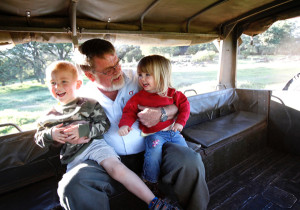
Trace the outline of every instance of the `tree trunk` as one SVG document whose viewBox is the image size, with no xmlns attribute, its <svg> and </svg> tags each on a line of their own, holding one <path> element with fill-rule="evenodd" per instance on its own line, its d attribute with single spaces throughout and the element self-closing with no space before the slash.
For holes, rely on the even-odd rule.
<svg viewBox="0 0 300 210">
<path fill-rule="evenodd" d="M 21 70 L 19 74 L 19 78 L 21 85 L 23 82 L 23 68 L 22 67 L 20 68 Z"/>
</svg>

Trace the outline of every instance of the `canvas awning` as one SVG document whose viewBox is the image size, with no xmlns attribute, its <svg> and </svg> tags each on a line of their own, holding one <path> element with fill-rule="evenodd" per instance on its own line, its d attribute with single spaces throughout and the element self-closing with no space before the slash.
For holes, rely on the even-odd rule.
<svg viewBox="0 0 300 210">
<path fill-rule="evenodd" d="M 239 26 L 241 30 L 250 35 L 254 35 L 265 31 L 271 24 L 277 20 L 300 16 L 300 0 L 294 0 L 181 0 L 69 0 L 53 0 L 49 1 L 35 0 L 1 0 L 0 5 L 0 45 L 24 43 L 30 41 L 53 42 L 71 42 L 77 44 L 94 37 L 105 38 L 115 41 L 124 41 L 129 44 L 177 45 L 191 45 L 211 41 L 215 39 L 223 39 L 235 26 Z"/>
</svg>

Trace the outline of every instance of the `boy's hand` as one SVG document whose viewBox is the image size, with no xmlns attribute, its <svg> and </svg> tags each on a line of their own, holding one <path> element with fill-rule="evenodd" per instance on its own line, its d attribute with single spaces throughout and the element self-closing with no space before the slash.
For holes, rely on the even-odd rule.
<svg viewBox="0 0 300 210">
<path fill-rule="evenodd" d="M 90 140 L 90 138 L 86 137 L 80 137 L 80 138 L 69 140 L 68 141 L 69 143 L 74 144 L 79 144 L 88 143 Z"/>
<path fill-rule="evenodd" d="M 68 135 L 64 133 L 65 128 L 63 126 L 62 128 L 63 124 L 63 123 L 57 125 L 52 128 L 51 133 L 53 140 L 63 144 L 65 144 L 66 140 L 66 139 L 68 136 Z"/>
<path fill-rule="evenodd" d="M 64 144 L 67 142 L 71 143 L 72 144 L 79 144 L 88 143 L 90 140 L 90 138 L 86 137 L 79 137 L 79 131 L 78 129 L 79 125 L 77 124 L 71 124 L 62 128 L 63 124 L 61 124 L 54 126 L 52 129 L 52 139 L 60 143 Z"/>
<path fill-rule="evenodd" d="M 172 129 L 172 130 L 176 132 L 177 131 L 181 132 L 183 128 L 183 126 L 181 124 L 177 123 L 175 123 Z"/>
<path fill-rule="evenodd" d="M 64 133 L 67 134 L 66 140 L 71 143 L 73 143 L 70 141 L 77 139 L 79 139 L 80 138 L 79 133 L 79 125 L 77 124 L 73 125 L 75 124 L 71 124 L 69 125 L 64 127 Z"/>
<path fill-rule="evenodd" d="M 131 127 L 127 126 L 123 126 L 119 128 L 118 133 L 120 136 L 124 136 L 128 134 L 132 129 Z"/>
</svg>

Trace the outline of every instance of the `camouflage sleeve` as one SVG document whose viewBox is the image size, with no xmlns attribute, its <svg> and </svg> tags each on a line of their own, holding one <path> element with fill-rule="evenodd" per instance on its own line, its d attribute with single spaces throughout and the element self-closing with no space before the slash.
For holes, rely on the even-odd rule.
<svg viewBox="0 0 300 210">
<path fill-rule="evenodd" d="M 89 123 L 87 124 L 80 124 L 79 127 L 79 135 L 80 137 L 87 136 L 92 139 L 95 138 L 102 138 L 102 135 L 107 132 L 110 126 L 110 123 L 101 105 L 97 102 L 94 107 L 89 116 Z"/>
<path fill-rule="evenodd" d="M 43 148 L 48 147 L 52 144 L 53 144 L 53 140 L 51 134 L 51 128 L 49 128 L 38 125 L 37 132 L 36 132 L 34 137 L 35 143 L 39 146 Z"/>
</svg>

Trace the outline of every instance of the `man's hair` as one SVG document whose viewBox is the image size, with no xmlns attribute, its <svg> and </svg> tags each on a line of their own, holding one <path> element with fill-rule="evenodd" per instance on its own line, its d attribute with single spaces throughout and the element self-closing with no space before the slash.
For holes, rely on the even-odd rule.
<svg viewBox="0 0 300 210">
<path fill-rule="evenodd" d="M 168 88 L 171 87 L 171 62 L 166 58 L 162 56 L 158 55 L 151 55 L 143 58 L 139 61 L 137 69 L 139 74 L 140 72 L 144 73 L 148 73 L 152 75 L 156 84 L 156 90 L 158 95 L 162 96 L 166 96 Z"/>
<path fill-rule="evenodd" d="M 94 69 L 94 65 L 93 61 L 94 57 L 103 58 L 105 54 L 112 54 L 112 56 L 115 52 L 115 49 L 113 45 L 108 41 L 101 39 L 96 38 L 98 39 L 93 39 L 86 41 L 82 44 L 79 47 L 79 51 L 83 57 L 82 61 L 76 64 L 84 71 L 93 71 Z"/>
<path fill-rule="evenodd" d="M 77 68 L 73 64 L 68 61 L 64 61 L 60 60 L 61 61 L 56 61 L 52 63 L 47 67 L 46 72 L 46 79 L 48 83 L 51 79 L 51 75 L 53 72 L 68 71 L 72 73 L 74 79 L 78 80 L 79 78 L 79 74 Z"/>
</svg>

